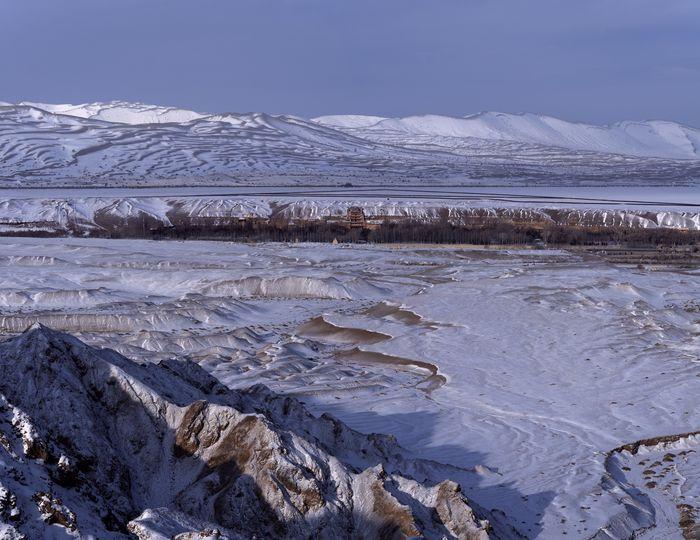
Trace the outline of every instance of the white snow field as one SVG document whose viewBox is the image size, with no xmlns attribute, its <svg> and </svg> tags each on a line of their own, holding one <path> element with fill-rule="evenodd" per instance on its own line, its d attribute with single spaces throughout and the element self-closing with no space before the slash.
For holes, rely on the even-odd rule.
<svg viewBox="0 0 700 540">
<path fill-rule="evenodd" d="M 37 322 L 74 335 L 92 346 L 109 347 L 144 363 L 175 357 L 192 359 L 231 388 L 238 389 L 259 383 L 302 400 L 314 414 L 329 413 L 360 432 L 390 434 L 413 455 L 457 467 L 452 476 L 475 507 L 487 510 L 498 538 L 680 538 L 697 533 L 700 409 L 700 273 L 696 270 L 648 270 L 612 265 L 593 255 L 551 250 L 500 251 L 426 246 L 346 246 L 133 241 L 81 239 L 4 239 L 0 239 L 0 331 L 9 338 Z"/>
<path fill-rule="evenodd" d="M 625 122 L 608 126 L 583 125 L 534 114 L 485 113 L 459 118 L 432 115 L 394 119 L 358 116 L 330 116 L 309 120 L 287 115 L 222 113 L 204 114 L 175 108 L 120 102 L 73 105 L 56 105 L 37 103 L 0 104 L 0 186 L 100 186 L 318 184 L 343 182 L 377 185 L 415 181 L 429 185 L 448 182 L 469 185 L 563 184 L 568 185 L 695 185 L 700 177 L 700 130 L 663 121 Z"/>
</svg>

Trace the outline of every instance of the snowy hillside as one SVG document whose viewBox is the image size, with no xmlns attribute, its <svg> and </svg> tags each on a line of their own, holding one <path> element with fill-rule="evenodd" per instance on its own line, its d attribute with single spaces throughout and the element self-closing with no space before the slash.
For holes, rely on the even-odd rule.
<svg viewBox="0 0 700 540">
<path fill-rule="evenodd" d="M 177 183 L 181 185 L 212 182 L 229 184 L 249 178 L 275 179 L 318 178 L 326 175 L 361 176 L 368 167 L 398 175 L 423 169 L 426 175 L 434 164 L 429 152 L 399 149 L 381 150 L 377 144 L 299 118 L 261 114 L 226 114 L 197 118 L 194 113 L 135 105 L 130 107 L 119 104 L 108 107 L 94 105 L 71 108 L 67 106 L 43 106 L 57 112 L 26 105 L 0 107 L 0 179 L 11 185 L 71 184 L 90 185 L 138 185 L 152 183 Z M 441 160 L 444 166 L 456 165 L 456 157 Z M 171 122 L 174 118 L 185 119 L 189 121 Z"/>
<path fill-rule="evenodd" d="M 0 186 L 124 186 L 165 185 L 303 184 L 338 182 L 368 183 L 445 182 L 488 185 L 520 183 L 557 184 L 693 184 L 700 176 L 700 131 L 669 122 L 628 122 L 603 127 L 575 124 L 543 116 L 488 113 L 462 118 L 431 116 L 392 119 L 364 116 L 330 116 L 307 121 L 293 116 L 258 113 L 205 114 L 176 108 L 119 102 L 76 105 L 55 105 L 25 102 L 16 105 L 0 103 Z"/>
<path fill-rule="evenodd" d="M 488 141 L 507 141 L 611 154 L 647 157 L 696 160 L 700 158 L 700 130 L 669 122 L 658 121 L 636 122 L 623 122 L 607 126 L 599 126 L 567 122 L 553 117 L 531 114 L 518 115 L 488 112 L 461 118 L 430 115 L 395 119 L 366 116 L 328 116 L 315 119 L 318 123 L 339 129 L 371 140 L 395 142 L 404 139 L 408 145 L 421 137 L 435 137 L 441 139 L 478 139 Z"/>
<path fill-rule="evenodd" d="M 191 111 L 174 108 L 117 101 L 118 102 L 84 104 L 80 105 L 60 104 L 50 104 L 26 102 L 22 102 L 18 105 L 40 109 L 51 113 L 89 119 L 101 120 L 109 122 L 131 124 L 165 123 L 170 122 L 175 123 L 186 122 L 204 117 L 205 115 Z"/>
<path fill-rule="evenodd" d="M 241 392 L 228 389 L 192 361 L 167 360 L 156 364 L 137 364 L 109 349 L 97 350 L 68 335 L 36 325 L 17 338 L 0 344 L 0 440 L 4 453 L 0 468 L 0 533 L 3 538 L 176 538 L 357 538 L 414 537 L 487 539 L 490 524 L 477 518 L 457 483 L 439 478 L 451 468 L 426 461 L 408 459 L 391 437 L 361 435 L 330 417 L 314 418 L 296 400 L 276 395 L 260 385 Z M 415 481 L 409 473 L 420 473 L 422 481 Z"/>
</svg>

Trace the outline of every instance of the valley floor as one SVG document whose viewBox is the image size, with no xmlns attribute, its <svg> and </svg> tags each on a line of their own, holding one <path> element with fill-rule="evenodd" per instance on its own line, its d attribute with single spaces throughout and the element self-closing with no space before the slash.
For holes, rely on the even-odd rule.
<svg viewBox="0 0 700 540">
<path fill-rule="evenodd" d="M 653 271 L 614 265 L 591 253 L 550 250 L 490 250 L 420 246 L 389 247 L 306 244 L 236 244 L 220 242 L 161 242 L 130 240 L 0 238 L 0 333 L 10 336 L 37 322 L 74 334 L 92 345 L 111 347 L 132 359 L 150 359 L 189 356 L 226 384 L 237 389 L 261 382 L 274 390 L 297 396 L 316 414 L 328 412 L 359 431 L 391 434 L 416 455 L 467 469 L 461 481 L 468 496 L 484 508 L 502 512 L 505 521 L 527 538 L 619 538 L 636 533 L 647 538 L 682 538 L 681 521 L 689 531 L 700 504 L 699 450 L 700 406 L 700 271 L 657 268 Z"/>
</svg>

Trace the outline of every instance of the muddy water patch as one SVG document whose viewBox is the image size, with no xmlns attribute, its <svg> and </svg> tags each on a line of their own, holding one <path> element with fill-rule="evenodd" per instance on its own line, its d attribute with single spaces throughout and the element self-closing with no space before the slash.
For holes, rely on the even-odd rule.
<svg viewBox="0 0 700 540">
<path fill-rule="evenodd" d="M 363 314 L 377 318 L 384 318 L 386 317 L 394 319 L 408 325 L 419 325 L 423 322 L 423 318 L 416 313 L 401 306 L 385 302 L 381 302 L 374 305 L 363 312 Z"/>
<path fill-rule="evenodd" d="M 351 344 L 371 344 L 389 340 L 393 337 L 392 336 L 376 331 L 358 328 L 346 327 L 338 326 L 326 320 L 323 316 L 319 316 L 312 319 L 298 328 L 298 334 L 302 336 L 336 343 Z"/>
<path fill-rule="evenodd" d="M 435 330 L 440 327 L 455 327 L 460 326 L 449 323 L 442 323 L 426 319 L 414 311 L 407 308 L 401 305 L 385 301 L 373 305 L 360 313 L 360 314 L 379 319 L 391 319 L 409 326 L 421 326 L 431 330 Z"/>
<path fill-rule="evenodd" d="M 415 369 L 422 371 L 426 371 L 430 374 L 419 383 L 416 387 L 429 393 L 444 385 L 447 381 L 445 377 L 440 374 L 437 366 L 426 361 L 411 359 L 374 351 L 364 351 L 357 346 L 349 350 L 338 351 L 334 354 L 338 360 L 363 364 L 375 364 L 388 365 L 400 369 L 404 368 Z"/>
</svg>

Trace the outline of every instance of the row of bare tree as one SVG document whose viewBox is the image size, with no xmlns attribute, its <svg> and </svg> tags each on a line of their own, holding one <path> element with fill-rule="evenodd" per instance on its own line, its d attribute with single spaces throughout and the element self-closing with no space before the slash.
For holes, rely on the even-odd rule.
<svg viewBox="0 0 700 540">
<path fill-rule="evenodd" d="M 199 224 L 181 224 L 174 227 L 152 229 L 149 236 L 156 239 L 204 239 L 242 241 L 317 242 L 333 242 L 408 243 L 464 244 L 491 245 L 523 245 L 543 242 L 552 245 L 601 245 L 622 244 L 632 246 L 685 245 L 697 245 L 700 241 L 700 232 L 661 228 L 649 229 L 626 227 L 588 227 L 567 225 L 514 223 L 507 220 L 486 220 L 463 225 L 456 225 L 444 219 L 427 222 L 414 220 L 394 221 L 385 221 L 375 228 L 352 229 L 340 224 L 321 221 L 275 223 L 262 221 L 245 221 L 216 226 L 203 226 Z"/>
</svg>

